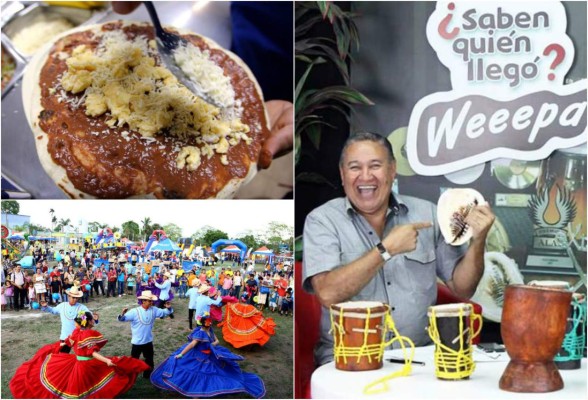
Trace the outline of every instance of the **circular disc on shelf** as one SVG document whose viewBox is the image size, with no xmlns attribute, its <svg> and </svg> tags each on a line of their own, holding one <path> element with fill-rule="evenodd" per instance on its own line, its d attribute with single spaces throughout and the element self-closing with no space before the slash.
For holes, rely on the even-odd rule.
<svg viewBox="0 0 588 400">
<path fill-rule="evenodd" d="M 483 163 L 478 165 L 461 170 L 451 173 L 445 175 L 446 179 L 450 181 L 455 184 L 464 185 L 469 184 L 473 182 L 479 178 L 482 174 L 485 168 L 485 163 Z"/>
<path fill-rule="evenodd" d="M 540 161 L 524 161 L 508 159 L 499 159 L 491 161 L 491 167 L 494 175 L 501 184 L 510 189 L 525 189 L 534 183 L 538 178 L 540 171 Z"/>
<path fill-rule="evenodd" d="M 387 140 L 391 143 L 393 150 L 394 156 L 396 160 L 396 170 L 399 175 L 404 176 L 411 176 L 416 175 L 414 171 L 410 166 L 407 158 L 406 149 L 406 145 L 407 127 L 400 127 L 387 136 Z"/>
</svg>

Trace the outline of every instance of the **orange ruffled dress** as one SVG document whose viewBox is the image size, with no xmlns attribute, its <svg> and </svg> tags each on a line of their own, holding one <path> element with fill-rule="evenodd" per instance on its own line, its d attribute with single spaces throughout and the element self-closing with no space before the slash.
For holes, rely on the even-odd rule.
<svg viewBox="0 0 588 400">
<path fill-rule="evenodd" d="M 234 303 L 232 304 L 227 304 L 226 316 L 224 321 L 217 325 L 222 328 L 223 339 L 236 348 L 240 348 L 250 344 L 258 344 L 262 346 L 275 334 L 275 329 L 276 325 L 272 318 L 265 318 L 262 313 L 258 309 L 251 305 L 242 303 Z"/>
<path fill-rule="evenodd" d="M 44 346 L 38 350 L 34 357 L 20 366 L 17 370 L 9 385 L 14 398 L 35 398 L 39 399 L 56 398 L 114 398 L 128 391 L 134 384 L 138 374 L 150 368 L 144 361 L 124 356 L 120 357 L 109 357 L 117 367 L 109 367 L 104 363 L 92 357 L 92 353 L 101 349 L 108 342 L 100 333 L 94 330 L 81 330 L 77 327 L 72 334 L 66 339 L 66 343 L 73 343 L 74 354 L 60 353 L 60 342 Z"/>
</svg>

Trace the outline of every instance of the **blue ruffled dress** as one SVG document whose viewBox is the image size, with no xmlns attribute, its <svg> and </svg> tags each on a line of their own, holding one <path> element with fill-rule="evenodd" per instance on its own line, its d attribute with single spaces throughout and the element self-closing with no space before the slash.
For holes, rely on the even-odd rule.
<svg viewBox="0 0 588 400">
<path fill-rule="evenodd" d="M 156 367 L 151 376 L 151 381 L 153 385 L 161 389 L 175 391 L 187 397 L 210 397 L 228 393 L 235 393 L 244 392 L 256 398 L 262 398 L 265 394 L 265 387 L 263 381 L 255 374 L 242 372 L 237 363 L 245 358 L 232 353 L 226 348 L 218 345 L 214 346 L 210 344 L 216 340 L 211 328 L 208 333 L 199 326 L 188 337 L 188 342 L 170 355 L 163 363 Z M 179 359 L 174 358 L 193 340 L 198 340 L 197 345 Z"/>
</svg>

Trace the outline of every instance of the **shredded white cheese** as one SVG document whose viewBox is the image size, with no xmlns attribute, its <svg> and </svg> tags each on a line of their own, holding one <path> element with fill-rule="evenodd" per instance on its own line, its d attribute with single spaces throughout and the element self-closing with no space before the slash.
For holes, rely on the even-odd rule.
<svg viewBox="0 0 588 400">
<path fill-rule="evenodd" d="M 142 35 L 129 40 L 122 31 L 110 31 L 102 34 L 99 45 L 95 51 L 83 45 L 76 47 L 66 62 L 68 68 L 59 82 L 65 91 L 76 93 L 84 92 L 82 98 L 72 106 L 79 106 L 82 100 L 88 116 L 97 116 L 105 114 L 108 118 L 106 122 L 111 128 L 123 126 L 140 133 L 148 142 L 155 141 L 154 136 L 163 132 L 182 142 L 186 142 L 188 138 L 194 138 L 199 147 L 182 145 L 176 160 L 177 169 L 186 167 L 190 172 L 196 170 L 200 164 L 200 155 L 210 158 L 216 154 L 223 155 L 222 164 L 228 164 L 227 152 L 242 140 L 250 145 L 252 139 L 248 137 L 249 127 L 240 121 L 242 109 L 241 103 L 234 100 L 235 95 L 229 79 L 223 75 L 223 70 L 210 60 L 208 51 L 203 52 L 194 45 L 185 46 L 176 56 L 191 75 L 192 79 L 196 82 L 219 103 L 231 108 L 231 113 L 224 112 L 195 96 L 165 68 L 159 65 L 157 52 L 152 42 Z M 121 135 L 123 139 L 129 140 L 129 132 L 125 130 Z"/>
<path fill-rule="evenodd" d="M 31 55 L 37 50 L 59 34 L 74 27 L 74 25 L 66 19 L 62 17 L 49 17 L 44 15 L 40 15 L 34 19 L 30 25 L 20 30 L 11 38 L 13 43 L 18 49 L 21 52 L 26 55 Z"/>
<path fill-rule="evenodd" d="M 202 51 L 197 47 L 192 45 L 179 46 L 174 52 L 174 58 L 177 64 L 195 85 L 198 90 L 205 95 L 213 99 L 215 103 L 220 105 L 224 108 L 232 107 L 235 102 L 235 93 L 230 81 L 230 78 L 224 75 L 224 71 L 210 59 L 210 53 L 208 50 Z"/>
</svg>

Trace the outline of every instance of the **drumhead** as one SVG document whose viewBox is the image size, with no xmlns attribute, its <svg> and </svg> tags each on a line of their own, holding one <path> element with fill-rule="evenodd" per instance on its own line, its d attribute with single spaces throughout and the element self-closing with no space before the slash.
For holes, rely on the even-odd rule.
<svg viewBox="0 0 588 400">
<path fill-rule="evenodd" d="M 570 292 L 569 286 L 565 287 L 541 285 L 532 284 L 530 284 L 534 282 L 530 282 L 529 284 L 523 285 L 516 284 L 507 286 L 506 289 L 510 288 L 509 287 L 525 289 L 534 290 L 544 291 L 561 292 L 565 293 L 566 292 Z M 544 282 L 546 281 L 541 281 Z"/>
<path fill-rule="evenodd" d="M 567 281 L 549 280 L 533 280 L 528 283 L 529 286 L 537 286 L 557 289 L 568 290 L 570 289 L 570 285 Z"/>
<path fill-rule="evenodd" d="M 332 305 L 334 308 L 343 309 L 370 309 L 378 307 L 383 307 L 385 303 L 373 301 L 351 301 L 347 302 L 339 303 Z"/>
<path fill-rule="evenodd" d="M 430 306 L 427 314 L 430 318 L 434 312 L 436 317 L 450 317 L 469 316 L 472 309 L 472 305 L 468 303 L 454 303 L 450 304 L 446 304 Z"/>
<path fill-rule="evenodd" d="M 369 311 L 370 318 L 380 317 L 386 314 L 389 308 L 388 305 L 380 302 L 372 301 L 351 301 L 331 305 L 331 311 L 334 315 L 338 315 L 342 312 L 344 316 L 355 318 L 366 318 Z"/>
</svg>

